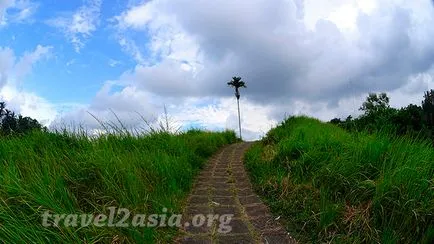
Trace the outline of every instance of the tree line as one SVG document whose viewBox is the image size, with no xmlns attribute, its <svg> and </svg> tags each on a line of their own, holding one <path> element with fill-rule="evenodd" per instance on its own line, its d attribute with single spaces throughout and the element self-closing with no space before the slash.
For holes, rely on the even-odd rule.
<svg viewBox="0 0 434 244">
<path fill-rule="evenodd" d="M 36 120 L 29 117 L 25 117 L 10 110 L 6 108 L 6 102 L 0 102 L 0 135 L 6 136 L 11 135 L 20 135 L 28 133 L 34 130 L 48 130 L 43 126 Z"/>
<path fill-rule="evenodd" d="M 386 93 L 370 93 L 362 105 L 359 109 L 364 112 L 356 118 L 349 116 L 344 120 L 337 118 L 332 119 L 330 122 L 351 131 L 366 131 L 371 132 L 386 131 L 398 135 L 408 135 L 416 138 L 432 140 L 434 145 L 434 90 L 425 91 L 421 105 L 410 104 L 407 106 L 399 109 L 393 108 L 389 105 L 389 98 Z"/>
</svg>

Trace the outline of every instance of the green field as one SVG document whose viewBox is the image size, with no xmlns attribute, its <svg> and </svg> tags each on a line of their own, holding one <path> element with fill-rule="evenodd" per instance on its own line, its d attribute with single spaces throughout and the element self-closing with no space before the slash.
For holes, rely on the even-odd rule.
<svg viewBox="0 0 434 244">
<path fill-rule="evenodd" d="M 90 214 L 107 213 L 107 207 L 120 207 L 129 209 L 134 214 L 161 213 L 163 208 L 167 208 L 169 213 L 179 213 L 192 184 L 193 178 L 199 171 L 206 159 L 214 153 L 222 146 L 237 141 L 234 132 L 217 133 L 196 131 L 190 131 L 176 135 L 165 133 L 154 133 L 143 136 L 119 135 L 107 135 L 93 140 L 83 136 L 57 133 L 37 132 L 22 136 L 1 138 L 0 143 L 0 240 L 10 243 L 91 243 L 99 242 L 110 243 L 134 243 L 167 242 L 176 234 L 177 228 L 152 228 L 132 227 L 124 228 L 102 227 L 42 227 L 41 214 L 47 210 L 57 214 L 81 213 Z"/>
<path fill-rule="evenodd" d="M 305 117 L 291 117 L 269 132 L 263 140 L 252 147 L 246 155 L 246 164 L 256 190 L 269 205 L 274 213 L 281 217 L 289 232 L 302 243 L 430 243 L 434 242 L 434 150 L 430 144 L 405 137 L 395 137 L 385 134 L 350 133 L 336 126 Z"/>
</svg>

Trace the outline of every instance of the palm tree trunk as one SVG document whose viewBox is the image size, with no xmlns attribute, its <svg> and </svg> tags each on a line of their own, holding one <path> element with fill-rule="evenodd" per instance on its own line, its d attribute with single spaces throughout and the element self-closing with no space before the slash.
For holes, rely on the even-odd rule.
<svg viewBox="0 0 434 244">
<path fill-rule="evenodd" d="M 239 99 L 237 99 L 238 111 L 239 126 L 239 132 L 240 138 L 242 141 L 241 129 L 241 125 L 240 112 Z"/>
</svg>

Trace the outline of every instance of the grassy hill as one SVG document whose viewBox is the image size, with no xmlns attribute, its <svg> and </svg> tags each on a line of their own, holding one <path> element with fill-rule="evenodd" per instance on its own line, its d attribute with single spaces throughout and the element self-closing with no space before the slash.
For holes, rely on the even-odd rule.
<svg viewBox="0 0 434 244">
<path fill-rule="evenodd" d="M 167 208 L 169 213 L 179 213 L 186 196 L 191 187 L 193 178 L 203 165 L 206 159 L 222 146 L 234 142 L 236 138 L 233 132 L 216 133 L 196 131 L 191 131 L 178 135 L 159 133 L 141 137 L 109 135 L 94 139 L 90 139 L 84 136 L 37 132 L 25 136 L 0 139 L 0 240 L 10 243 L 92 243 L 96 242 L 113 243 L 125 242 L 148 243 L 153 241 L 168 242 L 178 229 L 161 227 L 153 228 L 134 227 L 122 228 L 89 226 L 84 228 L 56 226 L 46 228 L 42 226 L 41 215 L 47 210 L 57 214 L 91 214 L 108 213 L 107 207 L 120 207 L 129 209 L 134 214 L 161 213 L 163 208 Z"/>
<path fill-rule="evenodd" d="M 301 242 L 368 243 L 432 243 L 434 239 L 434 150 L 429 144 L 404 137 L 394 137 L 389 135 L 356 133 L 350 133 L 336 126 L 305 117 L 293 117 L 284 121 L 277 127 L 271 130 L 264 139 L 249 150 L 246 156 L 246 164 L 256 189 L 269 205 L 274 213 L 281 216 L 291 234 Z"/>
</svg>

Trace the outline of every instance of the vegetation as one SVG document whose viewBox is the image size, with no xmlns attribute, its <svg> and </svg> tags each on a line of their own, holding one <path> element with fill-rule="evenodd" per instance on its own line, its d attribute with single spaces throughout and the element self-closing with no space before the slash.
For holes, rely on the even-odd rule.
<svg viewBox="0 0 434 244">
<path fill-rule="evenodd" d="M 390 107 L 389 103 L 389 99 L 385 93 L 375 94 L 376 93 L 369 94 L 366 100 L 363 104 L 360 109 L 364 113 L 354 120 L 351 116 L 348 116 L 346 120 L 342 121 L 338 118 L 329 121 L 351 131 L 366 131 L 370 132 L 387 131 L 394 134 L 401 135 L 409 135 L 415 138 L 426 140 L 431 140 L 434 146 L 434 90 L 429 90 L 424 95 L 424 99 L 422 102 L 422 106 L 411 104 L 406 107 L 398 109 Z"/>
<path fill-rule="evenodd" d="M 241 133 L 241 123 L 240 112 L 239 101 L 240 95 L 239 88 L 247 88 L 244 81 L 241 80 L 241 77 L 233 77 L 231 81 L 227 83 L 229 86 L 235 88 L 235 95 L 237 99 L 238 110 L 239 128 L 239 132 L 240 138 L 242 138 Z"/>
<path fill-rule="evenodd" d="M 326 242 L 341 243 L 434 243 L 434 151 L 430 144 L 408 136 L 398 137 L 383 133 L 349 132 L 337 126 L 306 117 L 291 117 L 269 132 L 262 141 L 251 148 L 246 155 L 246 165 L 256 189 L 269 205 L 274 213 L 282 217 L 290 233 L 302 243 L 322 243 Z"/>
<path fill-rule="evenodd" d="M 118 135 L 114 134 L 104 135 L 97 138 L 90 138 L 84 135 L 35 131 L 19 137 L 8 137 L 0 139 L 0 239 L 6 243 L 87 243 L 106 242 L 117 243 L 121 242 L 132 243 L 168 242 L 176 232 L 177 228 L 159 227 L 155 228 L 133 227 L 124 228 L 116 227 L 97 227 L 93 225 L 86 227 L 42 227 L 42 214 L 47 210 L 56 214 L 109 214 L 108 207 L 125 208 L 131 210 L 131 215 L 156 213 L 161 215 L 163 207 L 168 209 L 168 213 L 181 213 L 181 208 L 187 194 L 191 187 L 193 178 L 203 165 L 205 159 L 214 153 L 220 146 L 236 141 L 235 132 L 228 131 L 219 133 L 205 132 L 193 130 L 175 135 L 160 131 L 154 131 L 148 135 L 134 136 L 127 133 Z"/>
<path fill-rule="evenodd" d="M 17 115 L 12 111 L 6 109 L 6 102 L 0 102 L 0 135 L 20 135 L 28 133 L 34 130 L 41 130 L 45 129 L 38 121 L 29 117 L 24 117 L 21 115 Z"/>
</svg>

